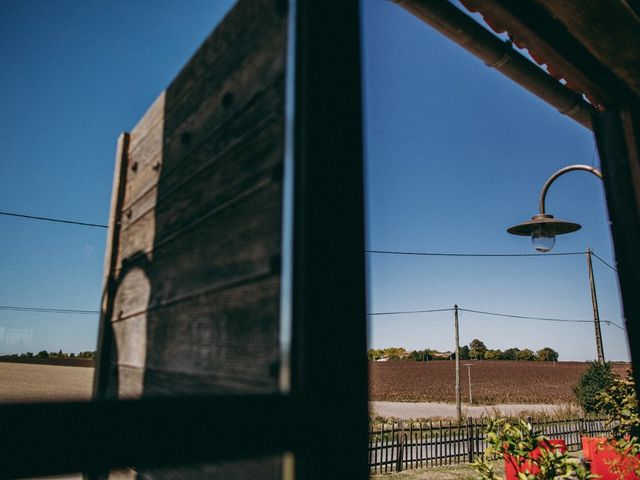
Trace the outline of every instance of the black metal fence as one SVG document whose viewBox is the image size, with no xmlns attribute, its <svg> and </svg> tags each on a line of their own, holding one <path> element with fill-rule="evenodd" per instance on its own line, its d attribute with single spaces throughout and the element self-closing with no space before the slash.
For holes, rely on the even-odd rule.
<svg viewBox="0 0 640 480">
<path fill-rule="evenodd" d="M 431 466 L 446 465 L 473 462 L 476 456 L 484 453 L 486 447 L 485 434 L 488 418 L 469 418 L 461 425 L 451 421 L 431 421 L 425 422 L 401 421 L 371 425 L 369 432 L 369 465 L 371 474 L 389 472 Z M 539 431 L 552 438 L 563 439 L 569 451 L 581 450 L 581 435 L 598 436 L 608 433 L 606 419 L 601 417 L 586 417 L 560 420 L 534 421 L 527 417 L 534 430 Z"/>
</svg>

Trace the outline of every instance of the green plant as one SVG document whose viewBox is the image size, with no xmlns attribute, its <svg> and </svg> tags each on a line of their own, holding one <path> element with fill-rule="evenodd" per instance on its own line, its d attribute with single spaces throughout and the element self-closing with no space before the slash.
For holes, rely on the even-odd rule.
<svg viewBox="0 0 640 480">
<path fill-rule="evenodd" d="M 578 402 L 583 409 L 585 413 L 601 413 L 598 404 L 597 395 L 607 389 L 613 382 L 614 376 L 611 370 L 611 364 L 608 362 L 602 363 L 594 361 L 590 362 L 589 366 L 580 379 L 578 383 L 573 390 Z"/>
<path fill-rule="evenodd" d="M 640 415 L 639 406 L 631 370 L 627 370 L 626 378 L 614 377 L 611 383 L 604 391 L 599 393 L 596 398 L 598 409 L 609 416 L 608 424 L 611 429 L 614 442 L 613 446 L 620 455 L 619 460 L 610 465 L 611 471 L 623 478 L 630 473 L 640 474 L 640 462 L 637 458 L 640 453 Z"/>
<path fill-rule="evenodd" d="M 489 460 L 493 455 L 509 455 L 520 465 L 524 465 L 524 472 L 518 472 L 518 480 L 540 480 L 569 478 L 588 479 L 592 477 L 583 465 L 575 462 L 570 458 L 566 451 L 562 451 L 558 448 L 554 448 L 547 437 L 538 432 L 533 431 L 531 424 L 520 420 L 515 423 L 510 423 L 504 418 L 490 420 L 486 430 L 488 447 L 483 455 L 477 459 L 473 465 L 478 473 L 477 480 L 498 480 L 502 478 L 495 473 L 494 467 Z"/>
</svg>

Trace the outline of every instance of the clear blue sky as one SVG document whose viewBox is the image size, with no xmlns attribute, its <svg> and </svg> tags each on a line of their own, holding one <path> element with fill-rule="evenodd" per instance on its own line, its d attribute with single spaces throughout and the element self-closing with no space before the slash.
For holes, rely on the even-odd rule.
<svg viewBox="0 0 640 480">
<path fill-rule="evenodd" d="M 532 253 L 529 240 L 507 236 L 505 228 L 536 214 L 538 192 L 546 177 L 567 163 L 597 163 L 591 134 L 462 50 L 389 1 L 363 1 L 368 247 L 374 249 L 450 252 Z M 120 132 L 130 130 L 232 5 L 231 1 L 154 2 L 153 9 L 140 2 L 110 1 L 14 1 L 4 2 L 0 25 L 1 90 L 0 111 L 0 210 L 102 223 L 107 222 L 116 140 Z M 515 258 L 509 259 L 369 256 L 369 309 L 375 311 L 460 307 L 526 315 L 588 319 L 592 318 L 584 257 Z M 31 306 L 96 310 L 99 306 L 106 230 L 0 217 L 0 305 Z M 560 324 L 501 319 L 465 313 L 461 317 L 461 342 L 479 337 L 491 348 L 552 346 L 563 359 L 587 360 L 596 356 L 592 324 Z M 613 262 L 601 183 L 586 173 L 574 173 L 560 179 L 549 192 L 548 210 L 557 216 L 583 224 L 581 232 L 557 240 L 555 251 L 577 251 L 591 246 L 605 261 Z M 77 351 L 95 349 L 98 317 L 0 311 L 0 335 L 12 328 L 9 343 L 0 344 L 0 352 L 23 351 L 20 330 L 34 331 L 29 349 Z M 396 317 L 376 317 L 370 324 L 371 346 L 452 349 L 452 318 L 447 313 Z M 602 318 L 621 322 L 615 274 L 596 260 L 595 269 Z M 603 324 L 605 355 L 613 359 L 628 359 L 624 333 Z"/>
<path fill-rule="evenodd" d="M 368 249 L 486 253 L 534 253 L 529 239 L 507 235 L 505 229 L 537 213 L 538 192 L 548 176 L 561 167 L 574 163 L 597 164 L 592 133 L 564 116 L 391 2 L 364 2 L 364 47 Z M 580 319 L 592 319 L 585 257 L 501 258 L 404 257 L 369 255 L 369 310 L 375 312 L 460 307 L 520 315 Z M 490 348 L 526 347 L 538 349 L 547 345 L 557 350 L 564 361 L 595 358 L 594 324 L 538 322 L 483 316 L 465 312 L 459 319 L 462 345 L 478 337 Z M 558 238 L 553 252 L 581 251 L 591 246 L 606 262 L 613 263 L 602 183 L 594 176 L 580 171 L 564 176 L 552 185 L 547 200 L 548 213 L 584 225 L 578 233 Z M 453 314 L 447 313 L 378 317 L 370 319 L 370 343 L 372 347 L 401 346 L 413 348 L 453 349 Z M 622 323 L 615 272 L 593 260 L 602 318 Z M 606 358 L 628 359 L 626 339 L 622 330 L 602 325 Z"/>
</svg>

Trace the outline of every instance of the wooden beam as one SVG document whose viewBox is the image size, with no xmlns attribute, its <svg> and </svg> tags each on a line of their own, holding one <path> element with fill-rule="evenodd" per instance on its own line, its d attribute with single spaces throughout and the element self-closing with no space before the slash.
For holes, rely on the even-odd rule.
<svg viewBox="0 0 640 480">
<path fill-rule="evenodd" d="M 359 2 L 301 0 L 296 2 L 294 178 L 292 387 L 294 392 L 306 396 L 304 418 L 322 418 L 325 423 L 339 429 L 339 436 L 347 448 L 326 442 L 321 435 L 306 436 L 296 450 L 296 478 L 308 480 L 325 478 L 327 472 L 354 480 L 367 478 L 368 384 L 366 346 L 363 180 L 360 33 Z"/>
<path fill-rule="evenodd" d="M 624 314 L 635 379 L 636 389 L 640 396 L 640 297 L 637 292 L 640 281 L 640 111 L 629 107 L 622 110 L 616 110 L 595 113 L 594 118 L 595 133 L 602 166 L 603 177 L 611 227 Z"/>
<path fill-rule="evenodd" d="M 162 398 L 131 400 L 38 404 L 0 405 L 0 423 L 2 430 L 0 449 L 5 460 L 0 471 L 0 479 L 8 479 L 65 473 L 106 471 L 120 467 L 137 467 L 189 466 L 196 463 L 220 461 L 283 452 L 295 448 L 296 430 L 304 429 L 316 436 L 322 420 L 320 416 L 301 422 L 299 402 L 292 398 L 275 395 L 234 395 L 216 397 Z M 366 436 L 361 439 L 366 446 Z"/>
</svg>

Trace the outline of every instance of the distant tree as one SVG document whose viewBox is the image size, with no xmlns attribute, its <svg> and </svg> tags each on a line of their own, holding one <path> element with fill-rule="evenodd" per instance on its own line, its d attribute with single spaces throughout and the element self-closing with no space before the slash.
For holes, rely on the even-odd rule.
<svg viewBox="0 0 640 480">
<path fill-rule="evenodd" d="M 483 342 L 478 339 L 474 339 L 469 343 L 470 353 L 469 351 L 470 358 L 477 359 L 483 359 L 486 352 L 487 348 Z"/>
<path fill-rule="evenodd" d="M 469 360 L 470 358 L 470 351 L 469 347 L 465 345 L 465 346 L 460 347 L 460 359 L 463 360 Z"/>
<path fill-rule="evenodd" d="M 403 359 L 408 357 L 408 352 L 404 348 L 400 347 L 391 347 L 383 349 L 383 354 L 391 360 L 396 360 Z"/>
<path fill-rule="evenodd" d="M 415 361 L 428 361 L 433 359 L 432 352 L 431 350 L 427 349 L 423 350 L 410 351 L 408 359 Z"/>
<path fill-rule="evenodd" d="M 378 349 L 370 349 L 368 352 L 368 356 L 369 360 L 377 360 L 383 357 L 386 357 L 391 360 L 406 359 L 409 355 L 405 349 L 401 347 L 388 347 L 390 348 Z M 77 356 L 84 358 L 95 358 L 95 352 L 82 352 Z"/>
<path fill-rule="evenodd" d="M 484 359 L 487 360 L 502 360 L 503 358 L 503 353 L 501 350 L 497 349 L 495 350 L 488 350 L 485 352 Z"/>
<path fill-rule="evenodd" d="M 533 351 L 525 348 L 526 349 L 520 350 L 518 351 L 517 356 L 517 360 L 526 361 L 536 360 L 535 359 L 535 355 Z"/>
<path fill-rule="evenodd" d="M 39 358 L 49 358 L 49 353 L 45 350 L 38 352 L 36 356 Z"/>
<path fill-rule="evenodd" d="M 35 355 L 31 352 L 26 352 L 25 356 L 28 358 L 31 358 Z"/>
<path fill-rule="evenodd" d="M 78 359 L 79 358 L 91 359 L 95 359 L 97 352 L 95 351 L 84 351 L 77 354 Z"/>
<path fill-rule="evenodd" d="M 558 352 L 549 347 L 544 347 L 536 352 L 536 359 L 542 361 L 557 361 L 559 356 Z"/>
<path fill-rule="evenodd" d="M 375 361 L 379 359 L 383 356 L 382 350 L 376 349 L 369 349 L 368 352 L 368 359 L 371 361 Z M 77 355 L 81 357 L 83 352 L 82 352 Z"/>
<path fill-rule="evenodd" d="M 513 347 L 508 349 L 503 352 L 503 359 L 506 360 L 517 360 L 517 356 L 519 351 L 521 351 L 517 348 Z"/>
<path fill-rule="evenodd" d="M 597 394 L 604 391 L 613 383 L 614 375 L 611 370 L 611 364 L 608 362 L 602 363 L 595 361 L 589 363 L 588 367 L 573 390 L 579 403 L 582 407 L 585 413 L 598 413 L 597 402 Z"/>
<path fill-rule="evenodd" d="M 71 352 L 69 355 L 70 358 L 74 358 L 76 356 L 75 353 Z"/>
</svg>

